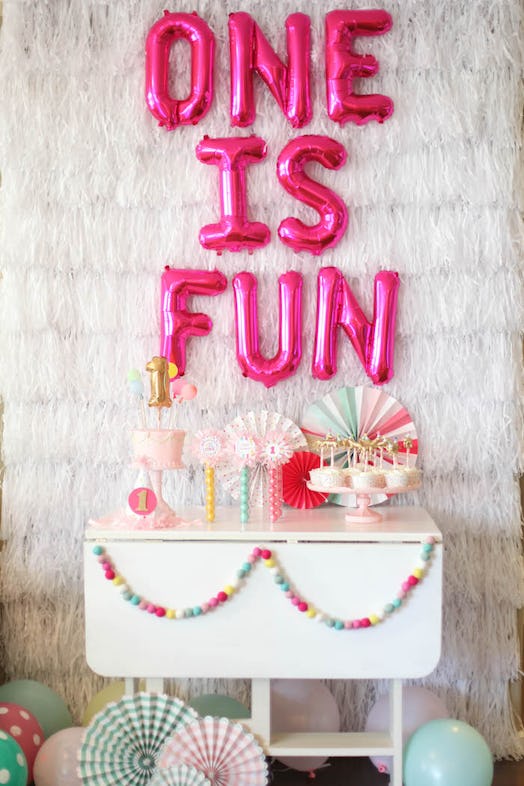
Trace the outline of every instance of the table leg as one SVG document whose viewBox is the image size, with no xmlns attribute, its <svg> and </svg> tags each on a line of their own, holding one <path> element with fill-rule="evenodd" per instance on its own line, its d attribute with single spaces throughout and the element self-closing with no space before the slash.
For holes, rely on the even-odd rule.
<svg viewBox="0 0 524 786">
<path fill-rule="evenodd" d="M 402 732 L 402 679 L 394 679 L 390 681 L 389 701 L 390 715 L 390 733 L 392 740 L 394 752 L 392 763 L 392 768 L 390 782 L 390 786 L 402 786 L 403 743 Z"/>
<path fill-rule="evenodd" d="M 258 737 L 259 741 L 263 748 L 269 749 L 271 735 L 270 722 L 270 680 L 260 678 L 251 680 L 251 721 L 250 725 L 252 733 Z"/>
</svg>

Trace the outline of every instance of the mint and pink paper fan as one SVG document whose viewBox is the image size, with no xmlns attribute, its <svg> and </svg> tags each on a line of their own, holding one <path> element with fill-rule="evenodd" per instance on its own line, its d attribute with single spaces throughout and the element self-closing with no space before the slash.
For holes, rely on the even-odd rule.
<svg viewBox="0 0 524 786">
<path fill-rule="evenodd" d="M 203 773 L 213 786 L 264 786 L 268 779 L 268 768 L 263 751 L 251 733 L 247 732 L 241 725 L 228 719 L 207 716 L 189 724 L 177 732 L 167 741 L 159 759 L 159 769 L 185 764 Z"/>
<path fill-rule="evenodd" d="M 178 699 L 161 694 L 139 693 L 124 696 L 118 701 L 109 704 L 92 719 L 86 730 L 78 755 L 78 774 L 82 783 L 90 786 L 147 786 L 156 770 L 158 757 L 166 741 L 185 724 L 198 717 L 196 712 Z"/>
<path fill-rule="evenodd" d="M 327 500 L 328 494 L 310 490 L 307 485 L 310 470 L 319 468 L 319 456 L 313 452 L 305 451 L 299 451 L 294 453 L 290 460 L 282 468 L 282 483 L 283 501 L 292 507 L 304 510 L 318 507 Z"/>
<path fill-rule="evenodd" d="M 196 768 L 182 764 L 163 769 L 158 769 L 147 786 L 211 786 L 210 781 Z"/>
<path fill-rule="evenodd" d="M 398 464 L 406 464 L 408 452 L 403 442 L 407 437 L 413 441 L 409 451 L 410 465 L 415 466 L 418 450 L 418 445 L 416 429 L 409 413 L 401 403 L 381 389 L 364 386 L 359 387 L 344 387 L 323 397 L 309 406 L 302 420 L 301 427 L 310 447 L 315 450 L 313 446 L 316 440 L 324 438 L 328 433 L 337 436 L 358 439 L 366 434 L 371 440 L 379 436 L 395 440 L 399 443 Z M 338 495 L 334 494 L 329 497 L 330 501 L 342 505 L 356 506 L 355 495 Z M 347 467 L 347 451 L 341 448 L 334 456 L 336 466 Z M 386 494 L 374 494 L 371 499 L 373 504 L 387 499 Z M 384 465 L 391 465 L 391 457 L 384 453 Z"/>
</svg>

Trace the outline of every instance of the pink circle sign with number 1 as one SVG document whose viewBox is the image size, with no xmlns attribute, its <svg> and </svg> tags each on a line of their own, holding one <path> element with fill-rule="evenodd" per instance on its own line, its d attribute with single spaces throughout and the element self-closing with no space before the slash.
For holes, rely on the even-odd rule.
<svg viewBox="0 0 524 786">
<path fill-rule="evenodd" d="M 157 498 L 154 492 L 151 488 L 143 487 L 136 487 L 130 494 L 128 498 L 128 505 L 135 514 L 145 516 L 150 515 L 155 509 L 157 505 Z"/>
</svg>

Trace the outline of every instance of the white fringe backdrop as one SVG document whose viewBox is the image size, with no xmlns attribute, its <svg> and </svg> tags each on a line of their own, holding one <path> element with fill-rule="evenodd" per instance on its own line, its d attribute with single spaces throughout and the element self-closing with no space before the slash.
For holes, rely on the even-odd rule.
<svg viewBox="0 0 524 786">
<path fill-rule="evenodd" d="M 235 360 L 232 287 L 216 298 L 194 298 L 193 308 L 208 313 L 215 323 L 211 336 L 189 342 L 187 377 L 199 386 L 199 398 L 180 409 L 179 425 L 190 430 L 224 423 L 253 407 L 274 409 L 299 422 L 309 403 L 339 386 L 369 383 L 347 339 L 339 338 L 339 374 L 329 382 L 314 381 L 310 373 L 318 266 L 333 264 L 343 271 L 369 314 L 374 276 L 381 268 L 398 270 L 401 282 L 394 379 L 386 388 L 410 410 L 419 430 L 425 481 L 419 496 L 446 536 L 444 633 L 441 663 L 425 683 L 447 701 L 451 714 L 477 726 L 498 757 L 523 755 L 507 692 L 518 671 L 516 611 L 524 599 L 517 473 L 522 470 L 520 384 L 522 285 L 518 254 L 517 162 L 520 148 L 522 11 L 518 0 L 355 0 L 346 7 L 385 7 L 395 19 L 391 33 L 359 42 L 380 60 L 380 74 L 362 89 L 392 96 L 396 112 L 384 125 L 338 127 L 327 118 L 324 95 L 324 15 L 338 5 L 312 0 L 282 0 L 277 4 L 251 0 L 180 0 L 169 10 L 198 11 L 216 35 L 215 96 L 211 111 L 199 125 L 168 132 L 158 127 L 144 102 L 144 43 L 148 29 L 164 12 L 161 0 L 30 0 L 4 0 L 0 63 L 3 99 L 1 126 L 1 371 L 4 406 L 2 535 L 7 540 L 1 568 L 3 664 L 8 678 L 28 677 L 46 682 L 64 696 L 78 717 L 102 681 L 90 672 L 84 660 L 81 544 L 87 517 L 108 512 L 124 500 L 130 481 L 128 431 L 138 416 L 127 392 L 126 372 L 159 351 L 159 281 L 163 266 L 218 268 L 229 278 L 245 269 L 258 275 L 264 350 L 274 354 L 277 275 L 292 268 L 304 275 L 304 356 L 298 375 L 269 390 L 241 376 Z M 285 17 L 298 10 L 311 15 L 314 119 L 302 132 L 292 130 L 261 83 L 257 89 L 257 120 L 249 130 L 229 128 L 228 12 L 251 11 L 280 55 L 285 58 Z M 313 217 L 279 187 L 274 173 L 278 152 L 298 133 L 321 133 L 339 140 L 348 151 L 348 163 L 339 173 L 312 167 L 314 174 L 341 195 L 349 207 L 350 224 L 342 243 L 318 259 L 286 249 L 277 238 L 277 225 L 287 215 Z M 253 132 L 268 141 L 268 158 L 248 171 L 250 214 L 271 226 L 272 241 L 263 251 L 217 256 L 200 248 L 197 231 L 218 216 L 218 172 L 198 162 L 193 151 L 202 136 L 246 135 Z M 335 685 L 347 729 L 361 726 L 380 685 Z M 202 474 L 191 468 L 171 476 L 168 493 L 182 502 L 203 503 Z M 185 45 L 179 49 L 176 95 L 185 96 L 189 81 Z M 245 684 L 214 685 L 244 697 Z M 176 688 L 182 697 L 196 687 L 182 681 Z"/>
</svg>

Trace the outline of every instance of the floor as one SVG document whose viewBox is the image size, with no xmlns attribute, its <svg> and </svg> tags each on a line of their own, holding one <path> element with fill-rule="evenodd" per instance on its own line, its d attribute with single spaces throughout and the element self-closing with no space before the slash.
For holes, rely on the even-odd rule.
<svg viewBox="0 0 524 786">
<path fill-rule="evenodd" d="M 272 766 L 272 786 L 335 786 L 388 786 L 389 776 L 379 774 L 367 758 L 342 758 L 329 760 L 329 765 L 317 770 L 314 780 L 309 778 L 307 773 L 287 770 L 277 762 Z M 524 760 L 517 762 L 510 761 L 496 762 L 495 767 L 495 774 L 492 786 L 524 786 Z"/>
</svg>

